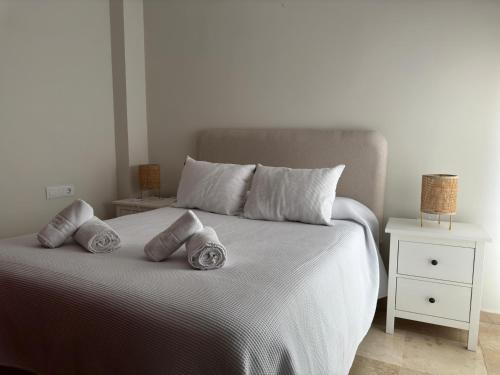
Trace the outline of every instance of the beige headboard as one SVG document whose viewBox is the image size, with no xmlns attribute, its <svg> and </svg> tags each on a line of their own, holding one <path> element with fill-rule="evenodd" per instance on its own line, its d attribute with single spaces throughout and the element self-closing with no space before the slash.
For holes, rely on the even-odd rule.
<svg viewBox="0 0 500 375">
<path fill-rule="evenodd" d="M 259 163 L 271 166 L 284 166 L 294 168 L 308 168 L 331 167 L 341 164 L 346 165 L 337 189 L 337 195 L 356 199 L 370 208 L 382 223 L 383 214 L 387 156 L 387 143 L 384 137 L 379 133 L 374 131 L 352 130 L 271 129 L 208 129 L 200 132 L 197 141 L 198 159 L 215 162 L 244 164 Z"/>
</svg>

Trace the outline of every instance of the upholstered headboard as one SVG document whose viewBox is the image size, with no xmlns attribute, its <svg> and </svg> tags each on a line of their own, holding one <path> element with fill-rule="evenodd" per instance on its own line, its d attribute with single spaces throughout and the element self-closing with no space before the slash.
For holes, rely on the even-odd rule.
<svg viewBox="0 0 500 375">
<path fill-rule="evenodd" d="M 271 129 L 208 129 L 200 132 L 197 141 L 198 158 L 205 161 L 244 164 L 257 163 L 272 166 L 284 166 L 294 168 L 309 168 L 332 167 L 342 163 L 346 165 L 337 189 L 337 195 L 353 198 L 363 203 L 371 209 L 382 223 L 383 214 L 387 156 L 387 143 L 384 137 L 379 133 L 374 131 L 352 130 Z"/>
</svg>

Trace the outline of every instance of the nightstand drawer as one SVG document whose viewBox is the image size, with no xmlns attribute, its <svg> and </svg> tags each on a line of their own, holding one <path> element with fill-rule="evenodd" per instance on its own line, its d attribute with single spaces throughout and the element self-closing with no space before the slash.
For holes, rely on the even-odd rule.
<svg viewBox="0 0 500 375">
<path fill-rule="evenodd" d="M 396 309 L 399 310 L 422 314 L 461 321 L 468 322 L 470 311 L 471 288 L 445 284 L 402 278 L 397 278 L 396 303 Z"/>
<path fill-rule="evenodd" d="M 137 207 L 119 207 L 117 210 L 117 216 L 122 216 L 139 213 L 144 211 L 145 210 Z"/>
<path fill-rule="evenodd" d="M 474 249 L 471 248 L 402 241 L 399 241 L 398 261 L 397 270 L 398 274 L 403 274 L 458 282 L 467 283 L 472 283 L 474 261 Z"/>
<path fill-rule="evenodd" d="M 175 197 L 163 198 L 154 197 L 144 198 L 145 199 L 132 198 L 116 200 L 111 203 L 116 207 L 116 216 L 121 216 L 138 213 L 171 206 L 175 203 L 176 199 Z"/>
</svg>

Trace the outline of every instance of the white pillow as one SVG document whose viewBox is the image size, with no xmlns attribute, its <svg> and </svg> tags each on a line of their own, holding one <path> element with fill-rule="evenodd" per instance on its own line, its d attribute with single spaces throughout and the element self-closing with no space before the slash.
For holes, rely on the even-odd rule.
<svg viewBox="0 0 500 375">
<path fill-rule="evenodd" d="M 253 178 L 251 189 L 246 203 L 244 207 L 244 216 L 251 219 L 260 219 L 278 221 L 297 221 L 314 224 L 331 225 L 332 209 L 336 194 L 337 183 L 346 165 L 339 165 L 333 168 L 309 169 L 293 169 L 281 167 L 268 167 L 259 164 Z"/>
<path fill-rule="evenodd" d="M 255 169 L 255 165 L 243 165 L 214 163 L 202 161 L 197 161 L 187 156 L 177 192 L 177 201 L 176 206 L 186 208 L 195 208 L 220 214 L 233 215 L 240 213 L 243 206 L 252 175 Z"/>
</svg>

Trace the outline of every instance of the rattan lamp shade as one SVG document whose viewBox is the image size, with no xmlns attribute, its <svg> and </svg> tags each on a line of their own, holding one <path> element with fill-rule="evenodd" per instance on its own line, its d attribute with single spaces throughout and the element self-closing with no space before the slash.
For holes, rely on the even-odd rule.
<svg viewBox="0 0 500 375">
<path fill-rule="evenodd" d="M 160 166 L 157 164 L 147 164 L 139 166 L 139 183 L 141 192 L 147 190 L 156 190 L 160 191 Z"/>
<path fill-rule="evenodd" d="M 454 175 L 438 174 L 431 175 L 422 175 L 421 211 L 425 213 L 436 214 L 443 214 L 452 215 L 456 214 L 458 181 L 458 176 Z"/>
<path fill-rule="evenodd" d="M 422 226 L 422 213 L 437 214 L 439 223 L 441 222 L 440 217 L 441 214 L 449 215 L 449 228 L 451 231 L 451 217 L 456 214 L 457 203 L 458 175 L 440 174 L 422 175 L 421 205 L 420 212 L 421 210 L 420 220 Z"/>
</svg>

